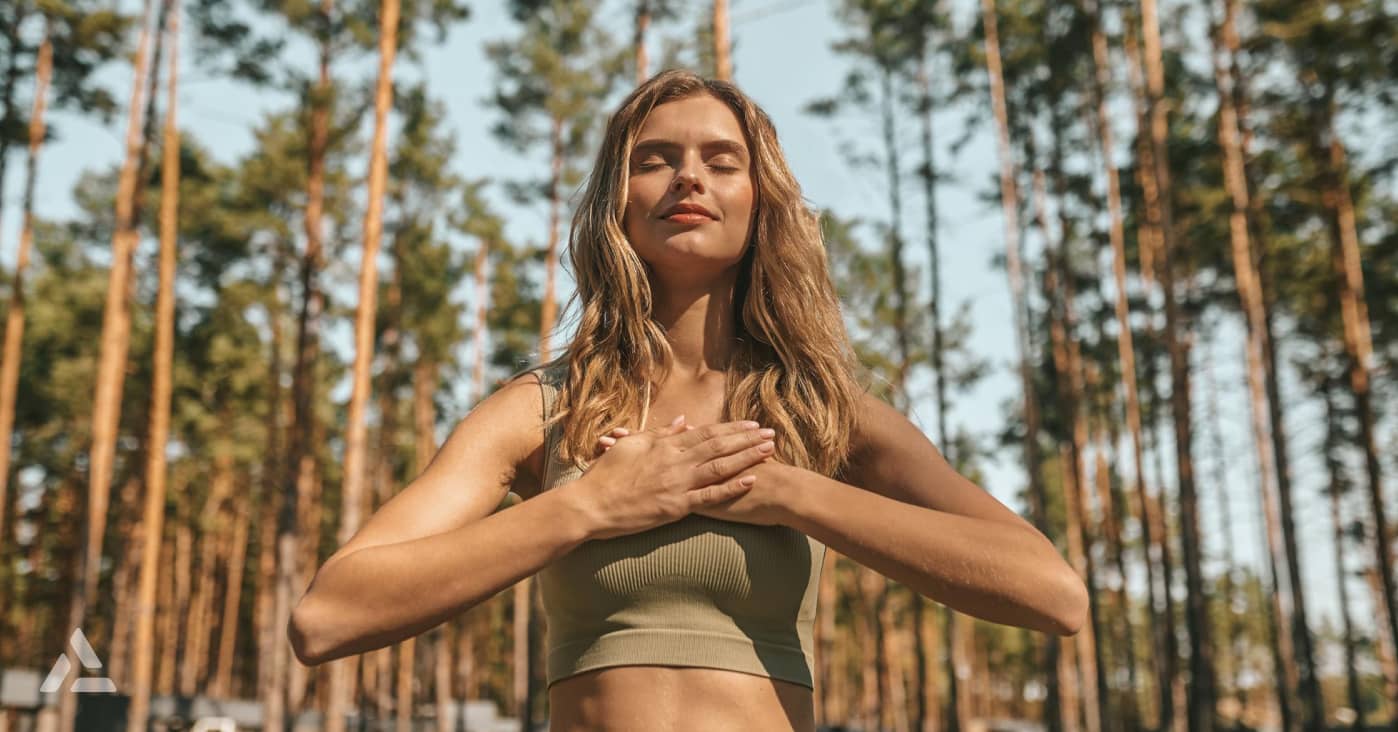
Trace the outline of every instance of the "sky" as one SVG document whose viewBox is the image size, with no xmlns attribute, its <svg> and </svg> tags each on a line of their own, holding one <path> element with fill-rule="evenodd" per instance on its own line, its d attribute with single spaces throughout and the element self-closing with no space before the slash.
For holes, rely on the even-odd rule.
<svg viewBox="0 0 1398 732">
<path fill-rule="evenodd" d="M 876 143 L 877 121 L 870 115 L 848 115 L 838 126 L 801 111 L 808 102 L 837 92 L 849 63 L 829 49 L 841 33 L 829 0 L 735 0 L 731 2 L 734 80 L 771 115 L 796 178 L 811 205 L 876 222 L 887 222 L 886 184 L 882 173 L 850 170 L 837 149 L 841 139 Z M 1003 426 L 1004 402 L 1018 397 L 1008 280 L 991 260 L 1004 252 L 1004 236 L 994 179 L 998 166 L 992 133 L 984 120 L 969 131 L 969 143 L 955 153 L 946 144 L 966 132 L 965 108 L 941 109 L 936 116 L 937 156 L 946 180 L 938 188 L 944 298 L 948 310 L 967 300 L 972 308 L 971 350 L 992 363 L 991 375 L 970 391 L 952 394 L 951 431 L 967 428 L 988 443 Z M 1230 546 L 1239 562 L 1258 563 L 1262 533 L 1242 365 L 1242 342 L 1236 322 L 1224 322 L 1214 347 L 1216 393 L 1209 394 L 1203 374 L 1196 370 L 1196 427 L 1208 430 L 1204 409 L 1217 406 L 1224 460 L 1218 461 L 1210 434 L 1200 433 L 1195 449 L 1201 496 L 1201 526 L 1211 557 Z M 421 66 L 400 59 L 400 79 L 424 78 L 432 95 L 445 103 L 458 146 L 453 168 L 464 177 L 512 178 L 543 175 L 548 161 L 511 153 L 488 133 L 497 115 L 484 104 L 494 77 L 484 54 L 484 43 L 515 36 L 516 28 L 497 3 L 476 2 L 469 21 L 455 26 L 443 44 L 425 50 Z M 266 113 L 290 107 L 290 97 L 220 79 L 194 67 L 189 50 L 181 52 L 180 126 L 222 161 L 233 162 L 252 148 L 252 130 Z M 50 115 L 57 140 L 43 149 L 36 213 L 46 219 L 76 215 L 71 189 L 84 171 L 114 166 L 120 161 L 125 110 L 111 125 L 61 112 Z M 1319 413 L 1300 405 L 1288 419 L 1297 460 L 1299 533 L 1304 572 L 1318 613 L 1336 617 L 1334 557 L 1319 462 L 1308 458 L 1323 434 L 1317 428 Z M 982 465 L 985 489 L 1016 510 L 1023 508 L 1014 497 L 1025 483 L 1017 449 L 996 450 Z M 18 235 L 22 155 L 12 159 L 0 214 L 0 262 L 12 269 Z M 495 198 L 506 215 L 508 236 L 545 242 L 547 211 L 543 205 L 523 207 Z M 923 200 L 910 179 L 903 224 L 911 262 L 925 268 Z M 365 56 L 335 64 L 336 78 L 372 78 L 377 59 Z M 100 76 L 119 100 L 130 94 L 130 68 L 114 63 Z M 909 418 L 931 436 L 937 411 L 930 399 L 919 399 Z M 603 20 L 630 33 L 629 12 L 615 1 L 604 4 Z M 1356 619 L 1370 618 L 1367 590 L 1352 582 Z M 352 341 L 348 322 L 327 335 L 346 358 Z M 916 155 L 914 118 L 900 118 L 910 157 Z M 358 268 L 358 254 L 331 265 L 351 274 Z M 290 52 L 304 57 L 309 70 L 313 65 L 309 47 L 293 43 Z M 572 278 L 561 270 L 560 303 L 572 290 Z M 931 395 L 930 378 L 915 378 L 913 392 Z M 1219 512 L 1218 485 L 1228 490 L 1230 512 Z M 662 36 L 685 32 L 671 22 L 656 26 Z M 1127 139 L 1132 121 L 1121 120 L 1117 140 Z M 154 243 L 147 240 L 137 257 L 153 257 Z M 964 28 L 968 2 L 956 2 Z M 1026 241 L 1026 257 L 1037 256 L 1034 242 Z M 659 43 L 651 43 L 651 59 L 659 57 Z M 466 385 L 460 385 L 458 402 L 465 404 Z M 1142 577 L 1135 576 L 1130 586 L 1141 591 Z M 337 397 L 348 399 L 347 383 Z M 1174 457 L 1166 444 L 1165 464 Z"/>
</svg>

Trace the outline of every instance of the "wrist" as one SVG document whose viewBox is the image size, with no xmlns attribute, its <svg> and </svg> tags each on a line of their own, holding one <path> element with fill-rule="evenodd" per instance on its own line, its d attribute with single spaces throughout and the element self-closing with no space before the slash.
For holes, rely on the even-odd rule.
<svg viewBox="0 0 1398 732">
<path fill-rule="evenodd" d="M 557 524 L 575 545 L 588 541 L 600 535 L 605 527 L 601 519 L 582 498 L 584 492 L 577 490 L 577 486 L 584 478 L 580 478 L 571 482 L 547 491 L 540 498 L 552 498 L 557 505 Z"/>
<path fill-rule="evenodd" d="M 770 497 L 771 507 L 779 517 L 779 523 L 792 527 L 802 511 L 803 486 L 798 474 L 801 470 L 794 466 L 772 460 L 768 460 L 747 471 L 757 476 L 758 486 L 764 487 L 764 494 Z"/>
</svg>

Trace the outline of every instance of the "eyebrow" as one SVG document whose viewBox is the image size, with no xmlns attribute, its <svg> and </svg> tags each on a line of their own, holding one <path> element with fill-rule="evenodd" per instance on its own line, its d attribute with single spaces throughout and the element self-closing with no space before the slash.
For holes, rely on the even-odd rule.
<svg viewBox="0 0 1398 732">
<path fill-rule="evenodd" d="M 718 153 L 728 152 L 737 155 L 745 160 L 749 157 L 745 144 L 726 138 L 718 138 L 701 143 L 700 148 L 705 151 L 714 151 Z M 649 152 L 670 151 L 681 149 L 682 145 L 671 141 L 660 139 L 648 139 L 637 142 L 633 149 L 633 156 Z"/>
</svg>

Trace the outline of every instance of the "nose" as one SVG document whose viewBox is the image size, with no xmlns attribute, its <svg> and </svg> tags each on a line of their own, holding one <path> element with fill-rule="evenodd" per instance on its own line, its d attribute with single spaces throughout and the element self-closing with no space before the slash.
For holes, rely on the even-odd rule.
<svg viewBox="0 0 1398 732">
<path fill-rule="evenodd" d="M 700 193 L 704 193 L 704 184 L 697 171 L 701 166 L 690 156 L 686 156 L 685 162 L 677 172 L 671 186 L 673 192 L 683 195 L 688 190 L 693 190 Z"/>
</svg>

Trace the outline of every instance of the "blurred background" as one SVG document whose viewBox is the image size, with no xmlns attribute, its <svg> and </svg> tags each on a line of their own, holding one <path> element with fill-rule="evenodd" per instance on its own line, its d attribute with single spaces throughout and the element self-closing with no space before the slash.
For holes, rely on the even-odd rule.
<svg viewBox="0 0 1398 732">
<path fill-rule="evenodd" d="M 0 252 L 5 327 L 0 367 L 0 730 L 202 729 L 546 730 L 541 617 L 528 580 L 411 641 L 309 669 L 296 662 L 284 638 L 288 614 L 320 563 L 425 465 L 453 425 L 508 375 L 552 356 L 570 335 L 567 223 L 607 115 L 638 80 L 675 65 L 734 81 L 770 113 L 811 208 L 819 210 L 848 328 L 882 398 L 906 412 L 958 469 L 1051 536 L 1091 589 L 1091 623 L 1063 639 L 962 616 L 829 552 L 817 618 L 816 713 L 823 728 L 857 730 L 1392 730 L 1398 723 L 1394 365 L 1398 361 L 1397 6 L 1390 0 L 605 0 L 10 0 L 0 5 Z"/>
</svg>

